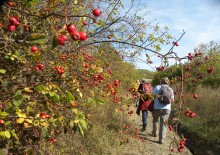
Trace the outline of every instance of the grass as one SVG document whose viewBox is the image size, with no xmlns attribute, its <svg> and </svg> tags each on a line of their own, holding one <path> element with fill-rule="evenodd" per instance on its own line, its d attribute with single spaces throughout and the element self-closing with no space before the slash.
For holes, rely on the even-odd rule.
<svg viewBox="0 0 220 155">
<path fill-rule="evenodd" d="M 42 148 L 41 152 L 46 155 L 52 155 L 50 154 L 59 155 L 69 155 L 73 154 L 84 155 L 108 154 L 111 153 L 111 150 L 118 146 L 122 144 L 122 139 L 118 136 L 115 135 L 122 135 L 122 128 L 126 122 L 126 118 L 124 122 L 123 121 L 121 112 L 116 110 L 119 106 L 114 103 L 110 102 L 103 105 L 95 106 L 95 105 L 89 109 L 91 113 L 95 115 L 89 116 L 89 130 L 85 131 L 85 136 L 83 139 L 79 132 L 74 133 L 74 132 L 69 133 L 65 134 L 62 133 L 58 138 L 57 136 L 57 141 L 54 146 L 47 142 L 43 142 L 41 148 Z"/>
<path fill-rule="evenodd" d="M 191 111 L 195 112 L 197 116 L 193 118 L 187 117 L 184 116 L 184 111 L 182 116 L 181 117 L 181 125 L 182 125 L 190 131 L 191 135 L 193 135 L 199 139 L 201 139 L 196 142 L 199 143 L 204 143 L 210 145 L 220 145 L 220 102 L 219 104 L 220 98 L 220 93 L 219 95 L 220 87 L 219 89 L 215 89 L 199 87 L 196 91 L 198 95 L 198 99 L 194 99 L 193 97 L 189 98 L 184 106 L 189 108 Z"/>
</svg>

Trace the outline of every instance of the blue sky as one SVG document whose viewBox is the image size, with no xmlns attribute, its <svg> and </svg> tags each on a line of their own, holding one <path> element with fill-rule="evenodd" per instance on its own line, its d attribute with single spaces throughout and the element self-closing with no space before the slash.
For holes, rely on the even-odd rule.
<svg viewBox="0 0 220 155">
<path fill-rule="evenodd" d="M 213 40 L 220 43 L 220 0 L 161 0 L 140 0 L 140 6 L 143 6 L 143 4 L 147 4 L 145 10 L 149 11 L 149 12 L 145 19 L 149 21 L 156 19 L 155 25 L 158 22 L 161 27 L 168 26 L 170 34 L 175 38 L 179 38 L 183 31 L 183 28 L 186 33 L 183 38 L 179 41 L 180 46 L 176 47 L 174 51 L 175 51 L 181 56 L 185 56 L 189 53 L 194 51 L 194 48 L 198 46 L 201 43 L 208 43 Z M 143 63 L 136 62 L 137 68 L 148 69 L 153 70 L 149 66 Z M 154 67 L 160 65 L 160 60 L 156 57 L 152 58 L 154 63 L 152 66 Z M 128 0 L 122 0 L 126 8 L 130 5 Z M 170 47 L 165 47 L 164 51 Z"/>
</svg>

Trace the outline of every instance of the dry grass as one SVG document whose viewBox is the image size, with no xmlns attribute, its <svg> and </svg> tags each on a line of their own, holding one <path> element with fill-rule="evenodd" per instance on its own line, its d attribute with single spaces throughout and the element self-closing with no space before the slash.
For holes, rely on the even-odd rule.
<svg viewBox="0 0 220 155">
<path fill-rule="evenodd" d="M 54 146 L 52 146 L 47 142 L 43 143 L 44 146 L 41 148 L 45 148 L 41 151 L 46 155 L 73 155 L 71 154 L 85 155 L 108 154 L 111 149 L 120 145 L 120 138 L 116 138 L 116 134 L 120 134 L 122 130 L 121 129 L 122 123 L 123 125 L 121 112 L 116 112 L 115 108 L 116 109 L 119 109 L 118 108 L 117 104 L 113 103 L 107 103 L 103 105 L 95 106 L 89 110 L 91 111 L 89 112 L 95 114 L 90 116 L 89 121 L 89 130 L 85 132 L 85 136 L 83 139 L 79 132 L 73 133 L 75 132 L 65 134 L 61 134 L 58 138 L 57 136 L 57 141 Z"/>
<path fill-rule="evenodd" d="M 198 99 L 195 99 L 192 97 L 188 99 L 187 98 L 187 102 L 184 106 L 189 108 L 191 111 L 195 112 L 197 116 L 193 118 L 186 117 L 182 114 L 182 124 L 188 128 L 192 133 L 197 135 L 199 138 L 204 140 L 208 144 L 220 144 L 220 97 L 220 93 L 219 95 L 220 88 L 216 89 L 206 88 L 200 87 L 195 91 L 198 95 Z"/>
</svg>

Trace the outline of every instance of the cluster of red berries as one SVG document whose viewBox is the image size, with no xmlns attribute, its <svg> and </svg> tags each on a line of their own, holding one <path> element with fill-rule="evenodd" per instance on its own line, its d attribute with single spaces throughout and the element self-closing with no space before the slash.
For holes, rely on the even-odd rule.
<svg viewBox="0 0 220 155">
<path fill-rule="evenodd" d="M 43 112 L 41 112 L 40 115 L 41 119 L 50 118 L 51 118 L 51 116 L 46 114 Z"/>
<path fill-rule="evenodd" d="M 187 56 L 189 60 L 192 60 L 193 58 L 193 54 L 192 53 L 188 53 L 188 56 Z"/>
<path fill-rule="evenodd" d="M 213 67 L 209 67 L 207 70 L 208 73 L 211 74 L 214 72 L 214 68 Z"/>
<path fill-rule="evenodd" d="M 57 72 L 57 74 L 61 75 L 65 72 L 63 68 L 64 67 L 59 66 L 55 66 L 55 68 Z"/>
<path fill-rule="evenodd" d="M 36 46 L 32 46 L 31 49 L 31 50 L 33 53 L 37 53 L 38 52 L 38 48 Z"/>
<path fill-rule="evenodd" d="M 186 69 L 186 71 L 189 71 L 191 68 L 189 65 Z"/>
<path fill-rule="evenodd" d="M 41 70 L 43 70 L 45 66 L 43 65 L 45 64 L 38 64 L 36 68 L 35 69 L 36 71 Z"/>
<path fill-rule="evenodd" d="M 178 152 L 182 152 L 185 146 L 186 138 L 184 138 L 180 141 L 179 145 Z"/>
<path fill-rule="evenodd" d="M 72 39 L 74 40 L 83 41 L 87 39 L 87 34 L 86 33 L 82 31 L 83 32 L 78 32 L 76 29 L 75 25 L 71 24 L 67 26 L 67 30 L 70 34 Z"/>
<path fill-rule="evenodd" d="M 113 100 L 114 103 L 118 103 L 120 99 L 118 98 L 120 97 L 114 97 Z"/>
<path fill-rule="evenodd" d="M 195 117 L 197 115 L 195 113 L 189 110 L 188 109 L 185 113 L 185 116 L 188 117 L 189 116 L 191 118 Z"/>
<path fill-rule="evenodd" d="M 195 53 L 195 57 L 201 56 L 202 53 L 198 51 L 198 52 Z"/>
<path fill-rule="evenodd" d="M 51 144 L 52 143 L 56 142 L 56 140 L 53 136 L 50 140 Z"/>
<path fill-rule="evenodd" d="M 68 39 L 66 35 L 60 35 L 60 36 L 57 41 L 58 41 L 58 44 L 61 45 L 65 45 L 65 43 Z"/>
<path fill-rule="evenodd" d="M 162 71 L 166 68 L 164 66 L 160 66 L 155 68 L 157 69 L 155 70 L 160 71 Z"/>
<path fill-rule="evenodd" d="M 61 55 L 61 60 L 64 61 L 66 60 L 66 55 L 64 54 Z"/>
<path fill-rule="evenodd" d="M 17 28 L 15 27 L 18 27 L 20 23 L 19 22 L 20 19 L 17 17 L 10 17 L 9 20 L 8 30 L 12 32 L 13 31 Z"/>
<path fill-rule="evenodd" d="M 118 80 L 114 80 L 114 85 L 115 87 L 119 87 L 120 85 Z"/>
<path fill-rule="evenodd" d="M 178 42 L 173 41 L 173 45 L 178 46 L 179 46 Z"/>
<path fill-rule="evenodd" d="M 27 24 L 24 24 L 23 26 L 25 31 L 28 31 L 29 29 Z"/>
<path fill-rule="evenodd" d="M 108 83 L 107 86 L 110 91 L 112 95 L 115 95 L 116 93 L 114 89 L 110 83 Z"/>
<path fill-rule="evenodd" d="M 197 78 L 199 79 L 203 79 L 203 74 L 201 73 L 197 73 Z"/>
<path fill-rule="evenodd" d="M 96 74 L 93 76 L 94 80 L 99 81 L 101 84 L 103 82 L 104 78 L 102 74 Z M 86 66 L 85 65 L 85 67 L 86 67 Z"/>
</svg>

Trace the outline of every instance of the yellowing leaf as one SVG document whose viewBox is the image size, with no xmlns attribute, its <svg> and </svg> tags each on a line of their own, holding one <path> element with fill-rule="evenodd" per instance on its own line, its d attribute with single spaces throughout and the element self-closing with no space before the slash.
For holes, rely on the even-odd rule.
<svg viewBox="0 0 220 155">
<path fill-rule="evenodd" d="M 93 64 L 92 63 L 90 67 L 93 69 L 97 68 L 95 67 L 97 66 Z"/>
<path fill-rule="evenodd" d="M 33 124 L 35 125 L 33 126 L 39 126 L 39 121 L 37 120 L 35 120 Z"/>
<path fill-rule="evenodd" d="M 33 92 L 30 88 L 26 87 L 25 89 L 24 87 L 24 91 L 28 93 L 32 93 Z"/>
<path fill-rule="evenodd" d="M 91 95 L 94 96 L 94 91 L 92 90 L 90 90 Z"/>
<path fill-rule="evenodd" d="M 0 69 L 0 73 L 5 74 L 6 72 L 6 70 L 2 69 Z"/>
<path fill-rule="evenodd" d="M 22 118 L 26 118 L 26 114 L 22 113 L 19 111 L 16 112 L 16 113 L 18 117 Z"/>
<path fill-rule="evenodd" d="M 150 34 L 149 39 L 151 41 L 152 41 L 156 38 L 154 38 L 154 34 Z"/>
<path fill-rule="evenodd" d="M 80 97 L 82 98 L 82 94 L 83 93 L 79 92 Z"/>
<path fill-rule="evenodd" d="M 33 127 L 28 123 L 24 123 L 24 128 L 28 128 Z"/>
<path fill-rule="evenodd" d="M 63 121 L 64 120 L 64 116 L 60 116 L 58 119 L 59 121 Z"/>
<path fill-rule="evenodd" d="M 47 122 L 42 122 L 41 125 L 47 128 L 49 125 Z"/>
<path fill-rule="evenodd" d="M 4 133 L 6 138 L 10 139 L 11 135 L 9 131 L 7 130 L 6 129 L 5 133 Z"/>
<path fill-rule="evenodd" d="M 79 123 L 78 125 L 79 129 L 82 136 L 84 137 L 84 132 L 81 126 L 80 125 Z"/>
<path fill-rule="evenodd" d="M 34 122 L 30 119 L 26 119 L 27 122 L 31 124 Z"/>
<path fill-rule="evenodd" d="M 89 128 L 87 126 L 87 122 L 83 119 L 81 119 L 80 122 L 85 129 L 87 130 Z"/>
<path fill-rule="evenodd" d="M 102 73 L 103 71 L 103 69 L 99 67 L 97 67 L 96 70 L 97 73 Z"/>
<path fill-rule="evenodd" d="M 35 119 L 40 117 L 40 114 L 39 113 L 35 115 Z"/>
<path fill-rule="evenodd" d="M 74 126 L 74 122 L 72 121 L 70 121 L 70 126 L 73 127 Z"/>
<path fill-rule="evenodd" d="M 74 123 L 78 123 L 80 121 L 76 119 L 75 121 L 74 119 Z"/>
<path fill-rule="evenodd" d="M 23 118 L 19 118 L 15 121 L 20 124 L 24 122 L 25 119 Z"/>
</svg>

